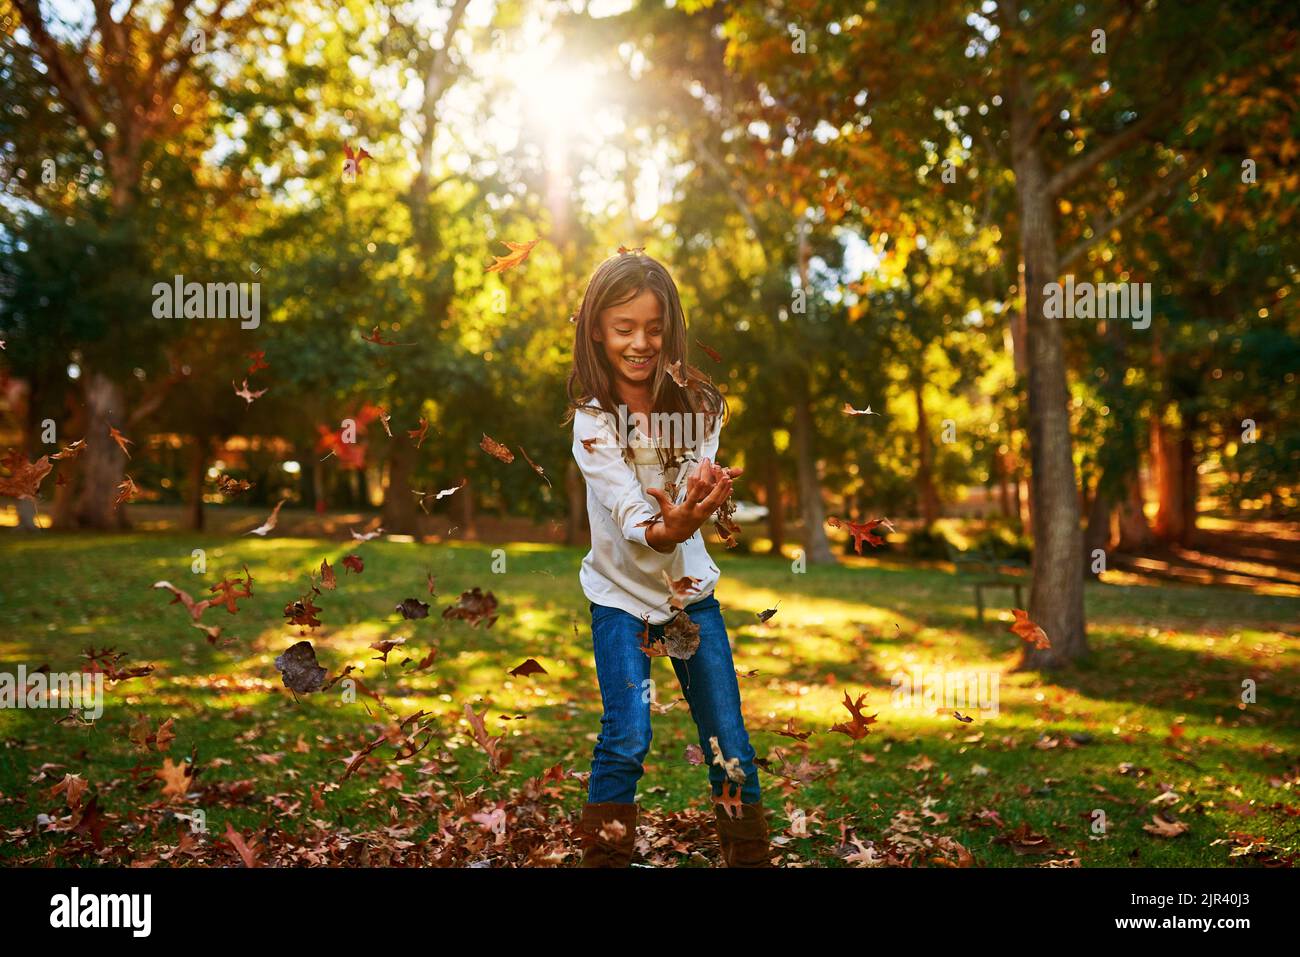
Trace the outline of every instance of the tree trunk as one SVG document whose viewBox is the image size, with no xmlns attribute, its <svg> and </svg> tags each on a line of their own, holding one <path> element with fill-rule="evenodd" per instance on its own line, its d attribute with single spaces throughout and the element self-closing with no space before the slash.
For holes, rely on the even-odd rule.
<svg viewBox="0 0 1300 957">
<path fill-rule="evenodd" d="M 1152 451 L 1154 478 L 1157 491 L 1157 510 L 1152 534 L 1159 541 L 1168 545 L 1186 545 L 1189 530 L 1186 525 L 1188 510 L 1184 499 L 1187 489 L 1183 456 L 1185 446 L 1178 426 L 1167 422 L 1159 411 L 1152 418 Z"/>
<path fill-rule="evenodd" d="M 1028 434 L 1034 551 L 1029 614 L 1049 637 L 1052 647 L 1040 650 L 1026 644 L 1019 667 L 1026 669 L 1058 668 L 1083 657 L 1088 653 L 1083 596 L 1083 547 L 1077 485 L 1072 456 L 1067 381 L 1059 320 L 1045 317 L 1044 286 L 1059 279 L 1053 201 L 1047 187 L 1046 172 L 1035 136 L 1031 97 L 1026 80 L 1018 76 L 1011 99 L 1012 154 L 1019 210 L 1028 355 Z"/>
<path fill-rule="evenodd" d="M 939 501 L 934 481 L 933 470 L 933 447 L 928 428 L 928 421 L 923 399 L 923 379 L 919 366 L 912 382 L 916 405 L 917 417 L 918 470 L 917 475 L 921 512 L 925 530 L 931 529 L 939 517 Z"/>
<path fill-rule="evenodd" d="M 317 514 L 323 514 L 327 508 L 327 496 L 324 467 L 313 453 L 311 457 L 312 499 L 313 508 Z"/>
<path fill-rule="evenodd" d="M 189 516 L 188 527 L 195 532 L 203 530 L 205 523 L 205 514 L 203 506 L 203 491 L 211 439 L 205 435 L 194 435 L 189 466 L 189 481 L 188 494 Z"/>
<path fill-rule="evenodd" d="M 801 371 L 797 375 L 794 420 L 792 434 L 799 488 L 800 508 L 804 529 L 804 553 L 807 564 L 836 564 L 825 531 L 825 515 L 813 448 L 814 428 L 805 374 Z"/>
<path fill-rule="evenodd" d="M 779 461 L 773 447 L 766 464 L 764 490 L 765 504 L 768 510 L 767 520 L 769 537 L 772 543 L 771 552 L 780 555 L 785 541 L 784 512 Z"/>
<path fill-rule="evenodd" d="M 419 518 L 417 501 L 410 484 L 416 467 L 417 450 L 414 445 L 403 437 L 394 437 L 389 443 L 387 480 L 383 490 L 383 501 L 381 515 L 381 525 L 387 532 L 413 535 L 418 533 Z"/>
<path fill-rule="evenodd" d="M 1113 502 L 1103 490 L 1104 476 L 1099 476 L 1096 490 L 1088 513 L 1087 526 L 1084 538 L 1084 560 L 1086 573 L 1094 577 L 1092 555 L 1097 550 L 1109 551 L 1111 545 Z"/>
<path fill-rule="evenodd" d="M 110 435 L 110 427 L 124 424 L 126 419 L 122 389 L 106 375 L 97 371 L 83 371 L 83 386 L 86 411 L 86 447 L 80 458 L 82 466 L 82 488 L 75 512 L 76 524 L 81 527 L 100 529 L 124 529 L 129 527 L 125 504 L 114 506 L 118 487 L 124 479 L 127 458 Z"/>
<path fill-rule="evenodd" d="M 1181 523 L 1183 530 L 1182 544 L 1190 545 L 1195 537 L 1199 488 L 1197 464 L 1193 440 L 1194 422 L 1185 422 L 1179 441 L 1179 461 L 1182 492 L 1181 496 L 1183 513 Z"/>
<path fill-rule="evenodd" d="M 1117 510 L 1117 527 L 1118 531 L 1116 551 L 1131 553 L 1143 551 L 1150 546 L 1152 539 L 1152 532 L 1145 515 L 1139 470 L 1136 465 L 1128 479 L 1125 499 L 1119 503 Z"/>
<path fill-rule="evenodd" d="M 460 500 L 461 510 L 460 530 L 462 539 L 475 540 L 478 536 L 476 521 L 476 514 L 474 498 L 474 486 L 472 482 L 466 485 L 457 496 Z"/>
</svg>

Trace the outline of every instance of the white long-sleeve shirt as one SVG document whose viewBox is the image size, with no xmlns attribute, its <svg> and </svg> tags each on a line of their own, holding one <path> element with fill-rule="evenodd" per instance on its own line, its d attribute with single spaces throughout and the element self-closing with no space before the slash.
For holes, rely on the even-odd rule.
<svg viewBox="0 0 1300 957">
<path fill-rule="evenodd" d="M 721 416 L 695 452 L 695 461 L 664 471 L 657 451 L 637 429 L 630 444 L 634 462 L 629 463 L 619 442 L 615 416 L 605 412 L 594 415 L 580 410 L 575 413 L 572 452 L 585 480 L 592 545 L 581 566 L 580 582 L 589 601 L 622 610 L 660 625 L 676 615 L 669 602 L 671 595 L 664 573 L 675 581 L 685 576 L 700 579 L 695 590 L 683 598 L 687 605 L 711 595 L 719 577 L 719 570 L 708 554 L 701 529 L 669 553 L 658 552 L 646 542 L 647 521 L 660 512 L 656 501 L 645 493 L 646 488 L 666 489 L 666 483 L 676 482 L 678 503 L 684 498 L 687 477 L 696 469 L 701 458 L 715 459 L 719 445 Z M 594 399 L 587 406 L 599 409 Z"/>
</svg>

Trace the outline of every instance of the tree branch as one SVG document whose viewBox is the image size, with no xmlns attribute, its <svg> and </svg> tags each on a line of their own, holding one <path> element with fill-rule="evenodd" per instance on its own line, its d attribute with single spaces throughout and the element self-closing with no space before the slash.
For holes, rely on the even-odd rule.
<svg viewBox="0 0 1300 957">
<path fill-rule="evenodd" d="M 39 8 L 39 0 L 14 0 L 14 4 L 20 13 L 23 25 L 31 37 L 37 53 L 45 64 L 61 102 L 81 125 L 95 144 L 100 146 L 103 121 L 95 100 L 91 93 L 92 83 L 83 57 L 78 57 L 76 69 L 66 59 L 56 40 L 49 34 Z"/>
<path fill-rule="evenodd" d="M 1120 228 L 1138 215 L 1159 196 L 1172 193 L 1179 178 L 1173 173 L 1160 178 L 1137 199 L 1121 212 L 1104 223 L 1095 220 L 1092 225 L 1092 236 L 1076 243 L 1063 254 L 1059 261 L 1059 267 L 1061 271 L 1093 247 L 1112 230 Z"/>
<path fill-rule="evenodd" d="M 1085 176 L 1090 170 L 1121 153 L 1159 122 L 1167 118 L 1169 111 L 1151 111 L 1120 132 L 1109 137 L 1105 142 L 1069 163 L 1048 180 L 1046 189 L 1049 196 L 1056 197 Z"/>
</svg>

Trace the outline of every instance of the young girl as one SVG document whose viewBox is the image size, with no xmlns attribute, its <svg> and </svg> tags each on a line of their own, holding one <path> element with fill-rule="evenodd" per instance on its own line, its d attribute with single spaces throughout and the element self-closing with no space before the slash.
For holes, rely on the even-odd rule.
<svg viewBox="0 0 1300 957">
<path fill-rule="evenodd" d="M 728 500 L 740 468 L 720 468 L 714 462 L 727 403 L 705 375 L 686 365 L 686 324 L 675 284 L 663 265 L 642 253 L 623 252 L 602 262 L 588 283 L 576 320 L 574 363 L 568 384 L 574 455 L 585 479 L 592 546 L 581 566 L 580 581 L 590 605 L 595 662 L 603 710 L 580 827 L 584 867 L 628 866 L 633 853 L 638 812 L 636 788 L 651 741 L 651 658 L 643 648 L 664 643 L 695 722 L 708 769 L 723 860 L 728 867 L 769 867 L 767 829 L 754 756 L 741 713 L 739 689 L 724 621 L 713 590 L 720 573 L 706 549 L 701 529 Z"/>
</svg>

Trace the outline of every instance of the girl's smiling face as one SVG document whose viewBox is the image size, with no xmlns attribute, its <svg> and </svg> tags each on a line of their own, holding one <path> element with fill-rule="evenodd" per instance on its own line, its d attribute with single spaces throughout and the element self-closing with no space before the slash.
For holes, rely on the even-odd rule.
<svg viewBox="0 0 1300 957">
<path fill-rule="evenodd" d="M 619 384 L 627 384 L 642 388 L 652 383 L 658 357 L 662 346 L 663 326 L 663 309 L 659 299 L 651 290 L 645 289 L 632 300 L 602 310 L 592 337 L 602 345 L 605 357 Z"/>
</svg>

